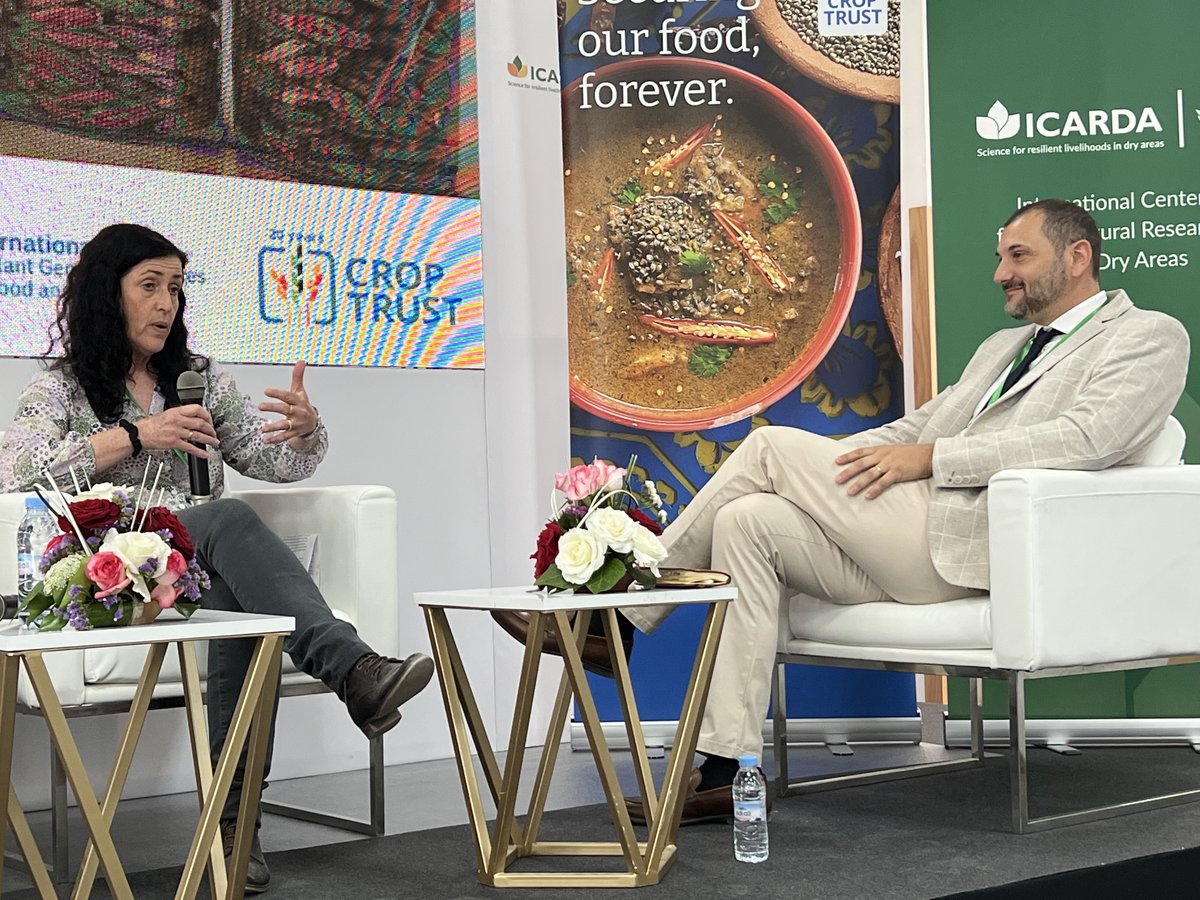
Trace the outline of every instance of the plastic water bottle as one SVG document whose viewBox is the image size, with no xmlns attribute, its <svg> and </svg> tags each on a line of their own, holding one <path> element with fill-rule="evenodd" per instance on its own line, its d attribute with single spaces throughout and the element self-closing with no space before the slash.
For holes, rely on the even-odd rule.
<svg viewBox="0 0 1200 900">
<path fill-rule="evenodd" d="M 17 533 L 17 559 L 18 593 L 23 599 L 42 576 L 40 563 L 47 544 L 58 533 L 58 525 L 42 501 L 36 497 L 28 497 L 25 502 L 25 512 L 18 526 Z"/>
<path fill-rule="evenodd" d="M 757 757 L 751 753 L 739 757 L 740 768 L 735 777 L 732 788 L 734 812 L 734 851 L 737 861 L 755 863 L 767 861 L 769 852 L 766 801 L 766 781 L 758 766 Z"/>
</svg>

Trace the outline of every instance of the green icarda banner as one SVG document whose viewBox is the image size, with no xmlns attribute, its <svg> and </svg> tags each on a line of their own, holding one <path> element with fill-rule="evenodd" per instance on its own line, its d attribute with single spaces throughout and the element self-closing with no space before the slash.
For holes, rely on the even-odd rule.
<svg viewBox="0 0 1200 900">
<path fill-rule="evenodd" d="M 939 374 L 941 384 L 953 383 L 981 338 L 1007 323 L 1000 290 L 990 284 L 998 226 L 1020 205 L 1040 198 L 1059 197 L 1076 201 L 1095 217 L 1102 232 L 1101 280 L 1106 289 L 1124 288 L 1138 306 L 1166 311 L 1181 320 L 1195 339 L 1200 333 L 1196 288 L 1200 280 L 1200 75 L 1194 42 L 1200 30 L 1200 4 L 1178 4 L 1162 0 L 1133 4 L 1120 0 L 1013 0 L 999 5 L 928 0 L 928 37 Z M 1177 414 L 1192 437 L 1188 460 L 1196 462 L 1200 421 L 1198 369 L 1194 365 Z"/>
<path fill-rule="evenodd" d="M 1013 322 L 1003 314 L 1004 295 L 992 282 L 998 228 L 1015 208 L 1039 198 L 1060 197 L 1078 202 L 1094 216 L 1102 233 L 1101 279 L 1104 289 L 1124 288 L 1138 306 L 1166 311 L 1185 323 L 1195 347 L 1200 341 L 1200 68 L 1196 61 L 1195 36 L 1200 33 L 1200 4 L 1114 0 L 1009 0 L 1002 4 L 927 0 L 937 336 L 940 384 L 954 383 L 976 346 L 988 334 Z M 1190 667 L 1171 671 L 1122 673 L 1036 683 L 1030 689 L 1030 709 L 1045 717 L 1081 717 L 1197 715 L 1196 671 Z M 1200 384 L 1194 362 L 1176 414 L 1190 435 L 1187 461 L 1200 459 Z"/>
</svg>

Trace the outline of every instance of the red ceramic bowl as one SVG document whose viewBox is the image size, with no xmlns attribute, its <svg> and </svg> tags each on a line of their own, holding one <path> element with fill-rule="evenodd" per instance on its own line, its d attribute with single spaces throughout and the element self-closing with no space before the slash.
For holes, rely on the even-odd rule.
<svg viewBox="0 0 1200 900">
<path fill-rule="evenodd" d="M 737 102 L 748 101 L 766 121 L 764 130 L 776 135 L 780 150 L 800 145 L 812 156 L 830 189 L 835 207 L 827 213 L 836 218 L 839 249 L 839 263 L 831 295 L 821 300 L 808 296 L 807 302 L 824 302 L 825 309 L 814 337 L 792 361 L 764 383 L 730 401 L 712 407 L 671 410 L 656 409 L 621 401 L 597 390 L 572 373 L 570 380 L 570 398 L 575 405 L 610 421 L 647 430 L 671 432 L 709 428 L 728 424 L 758 413 L 797 387 L 815 368 L 834 343 L 849 312 L 859 278 L 862 247 L 862 229 L 855 189 L 844 161 L 832 140 L 812 115 L 784 91 L 758 77 L 726 64 L 700 59 L 657 57 L 623 61 L 598 68 L 592 84 L 605 81 L 700 79 L 726 78 L 723 96 L 732 97 Z M 571 117 L 578 113 L 581 79 L 564 89 L 564 116 L 569 130 Z M 697 107 L 719 113 L 720 107 Z"/>
</svg>

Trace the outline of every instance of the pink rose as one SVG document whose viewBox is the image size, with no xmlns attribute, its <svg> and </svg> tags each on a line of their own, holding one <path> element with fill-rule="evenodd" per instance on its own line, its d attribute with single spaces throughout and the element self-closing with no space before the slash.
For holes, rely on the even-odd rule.
<svg viewBox="0 0 1200 900">
<path fill-rule="evenodd" d="M 174 606 L 177 598 L 182 592 L 182 589 L 169 584 L 164 584 L 160 583 L 152 590 L 150 595 L 151 599 L 159 604 L 164 610 Z"/>
<path fill-rule="evenodd" d="M 159 585 L 173 585 L 178 579 L 187 569 L 187 563 L 182 554 L 176 550 L 172 550 L 167 558 L 166 567 L 166 571 L 155 579 Z"/>
<path fill-rule="evenodd" d="M 555 487 L 564 492 L 569 501 L 578 501 L 594 493 L 603 484 L 599 480 L 597 471 L 591 466 L 582 465 L 571 468 L 568 472 L 556 474 Z"/>
<path fill-rule="evenodd" d="M 132 578 L 125 578 L 125 579 L 109 588 L 95 594 L 95 599 L 100 600 L 119 593 L 132 584 Z"/>
<path fill-rule="evenodd" d="M 577 501 L 585 498 L 602 489 L 612 490 L 621 486 L 625 469 L 616 467 L 606 461 L 597 459 L 590 465 L 575 466 L 566 473 L 556 473 L 555 487 L 564 492 L 568 500 Z"/>
<path fill-rule="evenodd" d="M 108 596 L 116 586 L 123 582 L 128 585 L 129 580 L 126 574 L 123 561 L 114 553 L 106 551 L 94 553 L 88 560 L 85 567 L 86 576 L 93 582 Z"/>
<path fill-rule="evenodd" d="M 615 490 L 622 486 L 626 470 L 616 466 L 604 460 L 595 459 L 592 466 L 596 472 L 601 487 L 610 490 Z"/>
</svg>

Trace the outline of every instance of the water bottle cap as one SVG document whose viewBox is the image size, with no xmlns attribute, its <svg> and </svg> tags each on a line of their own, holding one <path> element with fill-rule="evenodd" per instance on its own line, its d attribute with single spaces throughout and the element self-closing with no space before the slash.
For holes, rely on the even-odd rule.
<svg viewBox="0 0 1200 900">
<path fill-rule="evenodd" d="M 25 508 L 27 511 L 38 510 L 46 510 L 47 508 L 43 501 L 38 496 L 25 497 Z"/>
<path fill-rule="evenodd" d="M 738 761 L 740 766 L 744 768 L 750 768 L 757 767 L 758 763 L 757 755 L 753 754 L 744 754 L 739 756 Z"/>
</svg>

